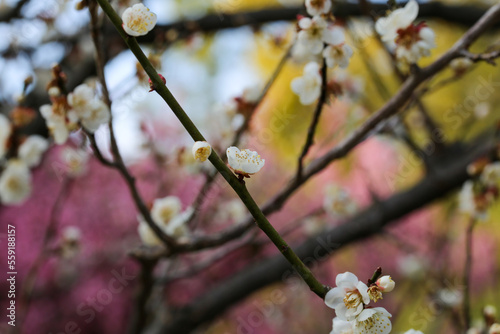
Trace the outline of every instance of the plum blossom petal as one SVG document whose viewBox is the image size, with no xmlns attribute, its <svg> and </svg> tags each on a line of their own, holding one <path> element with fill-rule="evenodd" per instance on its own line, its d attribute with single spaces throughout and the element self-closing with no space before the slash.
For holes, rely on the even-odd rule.
<svg viewBox="0 0 500 334">
<path fill-rule="evenodd" d="M 140 3 L 126 9 L 122 14 L 123 28 L 127 34 L 134 37 L 139 36 L 145 35 L 154 28 L 156 24 L 157 18 L 156 14 L 150 11 L 147 7 Z"/>
</svg>

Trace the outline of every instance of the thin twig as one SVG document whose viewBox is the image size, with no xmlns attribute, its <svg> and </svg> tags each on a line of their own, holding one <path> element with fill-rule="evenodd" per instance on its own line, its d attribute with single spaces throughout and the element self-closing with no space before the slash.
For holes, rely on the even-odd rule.
<svg viewBox="0 0 500 334">
<path fill-rule="evenodd" d="M 314 143 L 314 138 L 315 134 L 324 105 L 327 99 L 327 66 L 326 61 L 323 57 L 323 62 L 321 70 L 321 76 L 322 80 L 320 97 L 319 98 L 311 123 L 308 130 L 307 137 L 300 155 L 298 159 L 298 164 L 296 178 L 298 179 L 302 178 L 303 168 L 303 161 L 309 150 Z"/>
<path fill-rule="evenodd" d="M 111 116 L 108 125 L 110 133 L 111 152 L 112 152 L 114 159 L 113 165 L 107 163 L 103 163 L 108 166 L 112 166 L 117 169 L 125 180 L 135 203 L 139 211 L 148 225 L 159 238 L 170 249 L 174 248 L 176 244 L 175 239 L 165 234 L 157 224 L 153 220 L 148 209 L 143 200 L 137 188 L 135 179 L 129 172 L 125 165 L 119 150 L 114 132 L 113 121 Z M 111 102 L 105 78 L 104 71 L 105 58 L 103 44 L 100 31 L 100 26 L 97 9 L 98 9 L 97 3 L 92 0 L 89 4 L 89 9 L 91 16 L 91 33 L 95 48 L 95 58 L 97 75 L 103 90 L 103 97 L 111 113 Z M 99 151 L 96 144 L 92 142 L 92 138 L 89 137 L 95 152 Z M 96 157 L 101 161 L 102 155 L 98 152 Z"/>
<path fill-rule="evenodd" d="M 463 280 L 464 289 L 463 298 L 463 312 L 464 326 L 466 332 L 470 327 L 471 323 L 470 302 L 470 277 L 471 275 L 472 261 L 473 231 L 476 224 L 476 220 L 472 217 L 467 227 L 466 236 L 466 241 L 465 250 L 466 258 L 464 267 Z"/>
</svg>

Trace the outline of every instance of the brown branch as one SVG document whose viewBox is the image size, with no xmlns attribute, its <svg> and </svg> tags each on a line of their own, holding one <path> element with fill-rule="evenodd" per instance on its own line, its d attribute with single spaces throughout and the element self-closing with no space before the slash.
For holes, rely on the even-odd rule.
<svg viewBox="0 0 500 334">
<path fill-rule="evenodd" d="M 491 51 L 491 52 L 480 53 L 478 54 L 472 53 L 466 50 L 461 51 L 461 55 L 473 61 L 474 62 L 478 62 L 483 61 L 491 65 L 496 66 L 495 58 L 496 59 L 500 57 L 500 50 Z"/>
<path fill-rule="evenodd" d="M 140 334 L 144 328 L 147 322 L 148 315 L 146 307 L 148 301 L 151 295 L 152 290 L 154 286 L 153 272 L 157 264 L 158 260 L 148 260 L 142 259 L 138 262 L 141 264 L 140 277 L 140 283 L 138 287 L 138 291 L 136 297 L 136 303 L 134 311 L 132 315 L 131 321 L 131 325 L 129 328 L 129 334 Z"/>
<path fill-rule="evenodd" d="M 304 144 L 300 155 L 298 159 L 298 164 L 296 178 L 301 180 L 303 171 L 303 161 L 309 151 L 309 150 L 314 143 L 314 138 L 318 123 L 324 106 L 327 101 L 327 88 L 328 84 L 327 79 L 327 68 L 326 61 L 323 57 L 323 62 L 321 70 L 321 76 L 322 80 L 320 96 L 315 110 L 313 116 L 312 120 L 307 133 L 306 140 Z"/>
</svg>

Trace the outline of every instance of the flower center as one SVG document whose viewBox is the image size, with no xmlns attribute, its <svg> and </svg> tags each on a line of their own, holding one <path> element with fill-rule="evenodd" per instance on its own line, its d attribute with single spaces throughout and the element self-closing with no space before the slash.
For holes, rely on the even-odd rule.
<svg viewBox="0 0 500 334">
<path fill-rule="evenodd" d="M 412 24 L 406 28 L 397 30 L 398 35 L 396 39 L 396 44 L 397 44 L 406 48 L 409 49 L 413 46 L 412 45 L 421 40 L 420 34 L 420 30 L 426 26 L 425 22 L 422 22 L 417 25 Z"/>
<path fill-rule="evenodd" d="M 362 298 L 358 291 L 356 290 L 357 291 L 353 291 L 347 292 L 345 297 L 344 298 L 344 303 L 347 308 L 356 308 L 361 304 L 362 300 Z"/>
</svg>

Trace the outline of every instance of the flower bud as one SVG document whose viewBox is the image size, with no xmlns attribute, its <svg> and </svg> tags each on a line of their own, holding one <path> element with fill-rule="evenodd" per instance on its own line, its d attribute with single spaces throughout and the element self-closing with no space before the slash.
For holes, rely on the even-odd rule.
<svg viewBox="0 0 500 334">
<path fill-rule="evenodd" d="M 195 159 L 196 160 L 202 162 L 206 161 L 210 155 L 212 151 L 212 149 L 210 145 L 205 141 L 198 141 L 196 142 L 195 142 L 192 148 L 192 152 Z"/>
<path fill-rule="evenodd" d="M 376 281 L 376 285 L 380 288 L 381 291 L 386 292 L 390 292 L 394 289 L 395 285 L 395 283 L 390 276 L 386 275 L 381 277 Z"/>
</svg>

